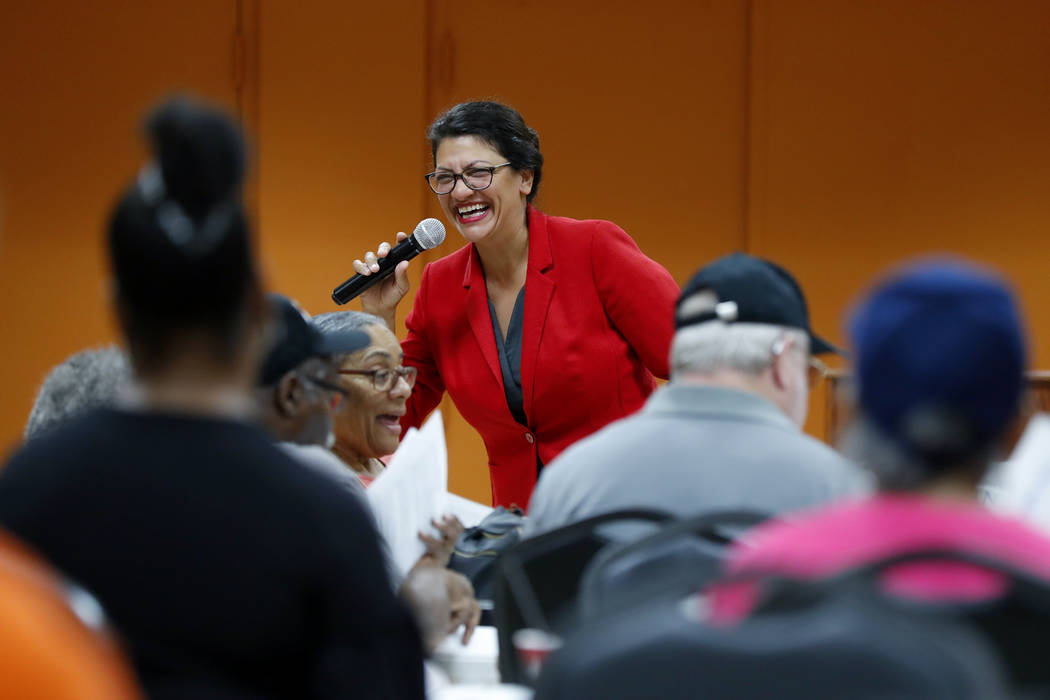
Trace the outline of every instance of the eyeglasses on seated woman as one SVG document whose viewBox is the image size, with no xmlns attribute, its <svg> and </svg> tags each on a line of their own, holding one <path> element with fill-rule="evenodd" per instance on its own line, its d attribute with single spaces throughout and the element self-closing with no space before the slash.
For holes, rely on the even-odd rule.
<svg viewBox="0 0 1050 700">
<path fill-rule="evenodd" d="M 373 339 L 368 347 L 336 358 L 339 385 L 345 392 L 344 406 L 335 417 L 335 443 L 332 451 L 356 473 L 366 486 L 385 468 L 382 459 L 396 451 L 401 435 L 401 420 L 417 376 L 417 368 L 402 365 L 403 353 L 395 336 L 378 317 L 360 312 L 343 311 L 317 315 L 313 322 L 325 332 L 363 330 Z"/>
</svg>

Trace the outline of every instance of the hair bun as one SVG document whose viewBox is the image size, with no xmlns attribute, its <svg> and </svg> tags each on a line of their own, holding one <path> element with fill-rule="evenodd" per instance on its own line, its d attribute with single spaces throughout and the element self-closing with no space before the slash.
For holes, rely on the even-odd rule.
<svg viewBox="0 0 1050 700">
<path fill-rule="evenodd" d="M 177 202 L 190 218 L 199 224 L 214 206 L 235 196 L 243 180 L 245 169 L 245 146 L 239 127 L 223 112 L 215 108 L 184 97 L 177 97 L 166 101 L 153 111 L 146 121 L 146 130 L 169 198 Z"/>
</svg>

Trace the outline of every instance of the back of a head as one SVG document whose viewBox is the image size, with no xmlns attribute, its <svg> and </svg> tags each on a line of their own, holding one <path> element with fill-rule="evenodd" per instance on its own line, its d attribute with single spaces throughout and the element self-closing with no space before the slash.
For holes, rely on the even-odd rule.
<svg viewBox="0 0 1050 700">
<path fill-rule="evenodd" d="M 337 357 L 355 352 L 368 346 L 372 339 L 363 329 L 371 325 L 385 326 L 385 321 L 371 314 L 355 311 L 341 311 L 323 315 L 328 317 L 327 322 L 319 322 L 320 317 L 312 318 L 294 301 L 280 294 L 272 293 L 268 297 L 274 316 L 272 325 L 272 343 L 262 364 L 258 381 L 259 387 L 272 387 L 286 374 L 301 367 L 307 360 Z"/>
<path fill-rule="evenodd" d="M 775 325 L 754 323 L 726 323 L 716 320 L 680 329 L 674 336 L 670 353 L 672 378 L 676 380 L 689 376 L 710 375 L 725 371 L 730 371 L 758 377 L 771 365 L 771 349 L 778 338 L 789 337 L 796 346 L 808 349 L 809 339 L 802 330 Z"/>
<path fill-rule="evenodd" d="M 232 353 L 246 297 L 257 282 L 248 227 L 238 198 L 245 168 L 245 151 L 240 131 L 232 120 L 221 111 L 183 98 L 174 98 L 160 105 L 146 120 L 146 130 L 155 160 L 144 168 L 136 182 L 125 192 L 111 217 L 108 242 L 122 320 L 136 364 L 161 362 L 172 335 L 186 329 L 207 330 L 215 336 L 217 353 Z"/>
<path fill-rule="evenodd" d="M 903 268 L 878 284 L 853 315 L 849 331 L 855 348 L 859 411 L 877 438 L 890 444 L 921 473 L 912 475 L 914 479 L 925 480 L 964 466 L 984 465 L 1017 412 L 1025 383 L 1026 343 L 1020 312 L 1006 284 L 988 271 L 959 262 L 931 261 Z"/>
<path fill-rule="evenodd" d="M 38 393 L 25 428 L 24 437 L 28 440 L 91 409 L 111 404 L 117 397 L 121 389 L 131 382 L 131 371 L 124 352 L 113 346 L 103 348 L 80 351 L 52 369 L 45 379 Z"/>
<path fill-rule="evenodd" d="M 796 345 L 811 354 L 838 352 L 837 348 L 813 333 L 810 327 L 808 309 L 801 287 L 787 270 L 773 262 L 742 253 L 733 253 L 713 261 L 701 268 L 684 286 L 675 309 L 676 334 L 673 341 L 671 357 L 672 374 L 710 373 L 725 369 L 757 374 L 769 365 L 771 348 L 778 337 L 788 335 Z"/>
</svg>

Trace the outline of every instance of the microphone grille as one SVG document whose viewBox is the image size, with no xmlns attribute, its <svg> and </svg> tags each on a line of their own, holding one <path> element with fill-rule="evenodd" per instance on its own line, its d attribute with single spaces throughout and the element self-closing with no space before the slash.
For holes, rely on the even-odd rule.
<svg viewBox="0 0 1050 700">
<path fill-rule="evenodd" d="M 419 222 L 413 232 L 413 236 L 420 247 L 424 249 L 430 249 L 435 247 L 443 242 L 446 235 L 446 231 L 442 222 L 434 218 L 428 218 Z"/>
</svg>

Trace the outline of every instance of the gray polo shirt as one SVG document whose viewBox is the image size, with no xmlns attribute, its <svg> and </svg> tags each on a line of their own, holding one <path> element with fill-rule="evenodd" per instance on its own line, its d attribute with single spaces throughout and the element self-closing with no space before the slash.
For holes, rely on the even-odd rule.
<svg viewBox="0 0 1050 700">
<path fill-rule="evenodd" d="M 803 433 L 771 401 L 747 392 L 672 382 L 657 390 L 638 413 L 619 420 L 568 448 L 545 469 L 530 502 L 527 536 L 606 512 L 637 507 L 661 509 L 683 518 L 722 509 L 748 509 L 774 514 L 816 506 L 845 497 L 863 495 L 871 489 L 866 474 L 821 442 Z"/>
</svg>

